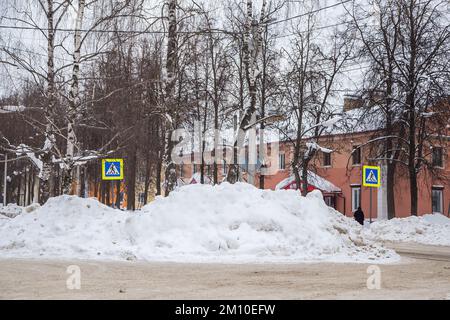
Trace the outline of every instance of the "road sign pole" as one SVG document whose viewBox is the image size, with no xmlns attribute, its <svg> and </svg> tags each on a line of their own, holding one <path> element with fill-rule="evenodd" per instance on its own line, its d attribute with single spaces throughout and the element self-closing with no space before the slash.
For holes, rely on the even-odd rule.
<svg viewBox="0 0 450 320">
<path fill-rule="evenodd" d="M 372 189 L 374 188 L 369 188 L 370 194 L 370 208 L 369 212 L 370 216 L 369 219 L 370 217 L 369 221 L 371 225 L 372 221 Z"/>
<path fill-rule="evenodd" d="M 111 188 L 110 186 L 111 192 L 110 190 L 111 194 L 110 198 L 111 200 L 111 207 L 113 208 L 115 207 L 115 203 L 114 194 L 115 194 L 114 189 L 114 181 L 111 180 L 110 185 L 111 183 Z"/>
</svg>

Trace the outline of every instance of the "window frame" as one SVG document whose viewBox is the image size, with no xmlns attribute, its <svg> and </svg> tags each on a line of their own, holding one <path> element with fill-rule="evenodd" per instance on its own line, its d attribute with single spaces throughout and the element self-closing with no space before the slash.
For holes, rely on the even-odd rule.
<svg viewBox="0 0 450 320">
<path fill-rule="evenodd" d="M 322 166 L 325 167 L 330 167 L 332 166 L 332 162 L 331 153 L 327 152 L 321 152 L 323 153 L 322 162 Z M 325 160 L 328 159 L 328 165 Z"/>
<path fill-rule="evenodd" d="M 228 174 L 228 168 L 227 164 L 225 160 L 223 160 L 222 163 L 222 173 L 224 176 Z"/>
<path fill-rule="evenodd" d="M 184 178 L 184 164 L 185 166 L 184 162 L 181 162 L 179 166 L 180 174 L 180 178 Z"/>
<path fill-rule="evenodd" d="M 444 156 L 443 147 L 436 146 L 438 147 L 432 147 L 432 166 L 436 168 L 444 168 Z M 439 150 L 440 151 L 439 158 L 439 162 L 440 163 L 436 164 L 435 150 Z"/>
<path fill-rule="evenodd" d="M 279 166 L 278 164 L 279 170 L 286 170 L 286 157 L 285 153 L 280 153 L 279 156 Z"/>
<path fill-rule="evenodd" d="M 351 153 L 352 159 L 352 166 L 361 166 L 362 162 L 362 155 L 361 146 L 359 145 L 353 145 L 352 150 L 352 155 Z M 358 156 L 358 163 L 355 163 L 355 159 L 356 153 Z"/>
<path fill-rule="evenodd" d="M 144 192 L 140 192 L 138 196 L 138 203 L 140 204 L 144 204 L 145 200 L 144 202 L 145 198 L 145 194 Z"/>
<path fill-rule="evenodd" d="M 335 208 L 335 197 L 330 195 L 326 195 L 328 196 L 324 196 L 324 201 L 327 205 L 328 206 L 332 208 Z"/>
<path fill-rule="evenodd" d="M 439 187 L 432 187 L 431 196 L 431 211 L 433 214 L 440 213 L 440 214 L 444 214 L 444 189 Z M 435 211 L 434 208 L 434 197 L 435 193 L 440 195 L 439 202 L 440 210 L 442 211 Z"/>
<path fill-rule="evenodd" d="M 355 185 L 351 186 L 351 205 L 352 213 L 356 211 L 361 205 L 362 190 L 360 185 Z M 356 190 L 358 190 L 358 201 L 357 205 L 355 205 L 355 201 L 354 192 Z"/>
</svg>

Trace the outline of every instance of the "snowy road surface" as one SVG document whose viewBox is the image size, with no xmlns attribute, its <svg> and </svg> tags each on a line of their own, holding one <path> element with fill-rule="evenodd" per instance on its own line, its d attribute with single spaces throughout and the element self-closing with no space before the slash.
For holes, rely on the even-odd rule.
<svg viewBox="0 0 450 320">
<path fill-rule="evenodd" d="M 450 299 L 450 247 L 419 246 L 417 250 L 421 259 L 414 259 L 414 245 L 404 245 L 399 251 L 409 251 L 398 264 L 379 265 L 381 273 L 381 290 L 368 290 L 366 284 L 368 276 L 366 264 L 305 263 L 301 264 L 244 264 L 240 265 L 214 264 L 146 263 L 136 262 L 59 261 L 53 260 L 22 260 L 12 259 L 0 260 L 0 298 L 5 299 L 178 299 L 375 299 Z M 65 284 L 68 276 L 66 272 L 67 266 L 77 264 L 81 269 L 81 290 L 69 290 Z"/>
</svg>

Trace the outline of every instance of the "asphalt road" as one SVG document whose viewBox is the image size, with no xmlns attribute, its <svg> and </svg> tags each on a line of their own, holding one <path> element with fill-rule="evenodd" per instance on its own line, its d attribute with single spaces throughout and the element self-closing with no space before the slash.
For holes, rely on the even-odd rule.
<svg viewBox="0 0 450 320">
<path fill-rule="evenodd" d="M 407 244 L 388 244 L 402 254 L 402 261 L 395 264 L 372 266 L 365 264 L 306 263 L 294 264 L 245 264 L 237 265 L 125 262 L 69 261 L 0 259 L 0 299 L 450 299 L 450 247 L 436 247 Z M 71 264 L 80 267 L 80 289 L 68 289 L 67 284 L 68 274 L 67 269 Z M 367 282 L 374 269 L 379 270 L 380 280 L 380 289 L 368 289 Z"/>
</svg>

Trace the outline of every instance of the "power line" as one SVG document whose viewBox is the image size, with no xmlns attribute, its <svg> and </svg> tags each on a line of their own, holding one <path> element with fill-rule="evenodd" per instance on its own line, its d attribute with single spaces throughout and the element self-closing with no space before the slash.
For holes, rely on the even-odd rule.
<svg viewBox="0 0 450 320">
<path fill-rule="evenodd" d="M 85 33 L 89 32 L 98 33 L 112 33 L 135 34 L 168 34 L 168 31 L 162 30 L 116 30 L 86 29 L 82 29 L 77 31 Z M 345 0 L 335 4 L 323 7 L 298 15 L 281 20 L 272 22 L 267 25 L 273 25 L 292 20 L 315 13 L 348 3 L 353 0 Z M 240 32 L 226 30 L 220 29 L 207 29 L 209 30 L 186 31 L 177 31 L 177 33 L 182 34 L 204 34 L 215 33 L 236 34 L 240 34 Z M 0 25 L 0 29 L 30 30 L 47 31 L 51 30 L 48 28 L 42 28 L 35 26 L 22 26 Z M 52 31 L 69 32 L 75 32 L 76 30 L 68 28 L 56 28 Z"/>
<path fill-rule="evenodd" d="M 281 20 L 278 20 L 270 23 L 267 25 L 272 25 L 281 23 L 289 21 L 306 16 L 311 15 L 309 14 L 317 13 L 321 11 L 336 7 L 352 1 L 354 0 L 346 0 L 327 6 L 320 8 L 304 13 Z"/>
<path fill-rule="evenodd" d="M 85 29 L 78 30 L 83 33 L 89 33 L 87 32 L 98 33 L 110 33 L 133 34 L 168 34 L 168 31 L 160 30 L 109 30 L 91 29 L 93 30 Z M 179 34 L 204 34 L 217 33 L 238 34 L 239 32 L 223 30 L 221 29 L 207 29 L 209 30 L 186 31 L 180 30 L 176 32 Z M 51 30 L 48 28 L 42 28 L 35 26 L 18 26 L 4 25 L 0 25 L 0 29 L 28 30 L 47 31 Z M 69 32 L 74 32 L 77 30 L 65 28 L 57 28 L 52 31 Z"/>
</svg>

